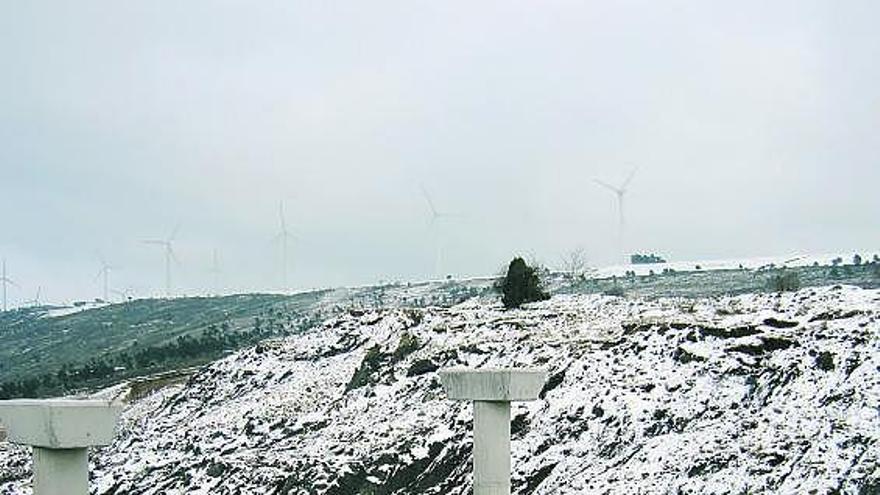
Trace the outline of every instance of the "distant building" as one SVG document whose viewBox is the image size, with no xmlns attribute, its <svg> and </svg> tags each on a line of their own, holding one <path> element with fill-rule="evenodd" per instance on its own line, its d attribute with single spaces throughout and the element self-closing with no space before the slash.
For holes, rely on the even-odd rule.
<svg viewBox="0 0 880 495">
<path fill-rule="evenodd" d="M 666 263 L 666 260 L 661 257 L 657 255 L 652 253 L 653 254 L 634 254 L 630 256 L 631 264 L 655 264 Z"/>
</svg>

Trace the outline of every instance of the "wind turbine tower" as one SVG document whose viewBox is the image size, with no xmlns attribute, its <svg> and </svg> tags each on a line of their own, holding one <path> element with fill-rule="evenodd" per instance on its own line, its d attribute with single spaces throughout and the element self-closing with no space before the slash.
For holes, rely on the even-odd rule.
<svg viewBox="0 0 880 495">
<path fill-rule="evenodd" d="M 7 270 L 5 257 L 2 261 L 2 275 L 0 275 L 0 283 L 2 283 L 2 308 L 4 313 L 8 310 L 7 301 L 7 286 L 10 285 L 18 286 L 14 281 L 7 277 Z"/>
<path fill-rule="evenodd" d="M 638 169 L 636 166 L 631 172 L 624 182 L 618 187 L 597 179 L 593 179 L 597 184 L 615 193 L 617 198 L 619 215 L 618 238 L 618 247 L 620 255 L 624 263 L 629 263 L 626 255 L 625 236 L 625 224 L 624 201 L 629 185 Z"/>
<path fill-rule="evenodd" d="M 214 248 L 212 254 L 212 266 L 210 271 L 213 276 L 214 294 L 215 296 L 220 295 L 220 279 L 221 271 L 219 254 L 218 249 Z"/>
<path fill-rule="evenodd" d="M 127 302 L 132 300 L 133 288 L 129 287 L 122 290 L 112 290 L 110 291 L 122 298 L 123 302 Z"/>
<path fill-rule="evenodd" d="M 108 264 L 103 256 L 98 252 L 98 257 L 101 267 L 97 273 L 95 279 L 103 278 L 103 300 L 107 303 L 109 300 L 109 289 L 108 284 L 109 272 L 117 268 Z"/>
<path fill-rule="evenodd" d="M 430 215 L 429 220 L 429 228 L 434 232 L 435 242 L 435 261 L 434 272 L 435 276 L 442 278 L 443 274 L 441 273 L 442 257 L 443 252 L 442 247 L 442 240 L 437 228 L 438 221 L 455 218 L 459 215 L 439 211 L 436 207 L 434 202 L 424 185 L 420 185 L 421 192 L 428 206 Z"/>
<path fill-rule="evenodd" d="M 145 240 L 144 243 L 159 246 L 163 249 L 165 256 L 165 289 L 166 297 L 171 297 L 172 288 L 172 262 L 179 263 L 173 249 L 173 243 L 179 229 L 179 225 L 178 224 L 166 239 L 160 240 Z"/>
<path fill-rule="evenodd" d="M 34 307 L 39 307 L 40 303 L 41 290 L 42 290 L 41 286 L 38 286 L 36 294 L 34 299 L 26 302 L 29 306 Z"/>
<path fill-rule="evenodd" d="M 289 244 L 291 240 L 296 240 L 296 238 L 288 229 L 284 209 L 284 204 L 282 200 L 279 205 L 280 232 L 273 238 L 273 242 L 279 242 L 281 246 L 282 264 L 281 270 L 283 291 L 288 289 L 288 270 Z"/>
</svg>

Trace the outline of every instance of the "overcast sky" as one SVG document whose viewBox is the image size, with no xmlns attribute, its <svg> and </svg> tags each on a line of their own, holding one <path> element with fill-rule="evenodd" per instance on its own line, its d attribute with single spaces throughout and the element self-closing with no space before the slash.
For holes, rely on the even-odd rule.
<svg viewBox="0 0 880 495">
<path fill-rule="evenodd" d="M 219 249 L 224 291 L 281 289 L 278 204 L 284 202 L 291 231 L 299 238 L 290 245 L 290 286 L 294 288 L 422 279 L 435 275 L 435 249 L 442 244 L 441 272 L 459 275 L 493 274 L 516 252 L 553 264 L 577 246 L 583 246 L 595 266 L 612 263 L 618 254 L 615 197 L 592 180 L 620 183 L 638 165 L 627 196 L 626 244 L 630 251 L 658 252 L 673 260 L 844 251 L 879 246 L 880 178 L 880 3 L 873 1 L 441 1 L 302 2 L 298 1 L 24 1 L 0 0 L 0 256 L 7 258 L 13 303 L 33 297 L 39 285 L 49 302 L 100 296 L 98 251 L 118 269 L 109 277 L 112 288 L 133 288 L 138 296 L 160 292 L 164 283 L 162 250 L 141 241 L 168 236 L 177 224 L 175 292 L 195 295 L 211 287 L 212 249 Z M 422 183 L 441 212 L 459 214 L 431 224 Z"/>
</svg>

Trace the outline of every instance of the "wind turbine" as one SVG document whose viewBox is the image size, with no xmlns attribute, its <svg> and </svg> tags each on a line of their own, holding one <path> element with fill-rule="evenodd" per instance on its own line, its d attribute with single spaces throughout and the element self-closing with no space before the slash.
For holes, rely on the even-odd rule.
<svg viewBox="0 0 880 495">
<path fill-rule="evenodd" d="M 111 290 L 111 292 L 117 295 L 123 299 L 123 303 L 131 300 L 134 289 L 130 287 L 120 290 Z"/>
<path fill-rule="evenodd" d="M 162 247 L 165 255 L 165 283 L 166 297 L 171 297 L 172 275 L 171 269 L 172 262 L 179 263 L 173 249 L 173 243 L 179 229 L 179 223 L 165 240 L 145 240 L 143 243 Z"/>
<path fill-rule="evenodd" d="M 213 282 L 215 295 L 219 295 L 220 277 L 222 271 L 220 265 L 219 253 L 217 248 L 214 248 L 212 254 L 212 266 L 210 272 L 213 276 Z"/>
<path fill-rule="evenodd" d="M 284 291 L 288 289 L 288 267 L 289 241 L 298 239 L 288 230 L 284 210 L 284 204 L 282 200 L 279 204 L 279 209 L 280 231 L 271 241 L 281 243 L 282 259 L 282 283 Z"/>
<path fill-rule="evenodd" d="M 630 173 L 624 182 L 618 187 L 609 184 L 598 179 L 593 179 L 597 184 L 608 189 L 616 194 L 618 202 L 619 220 L 618 240 L 620 253 L 626 263 L 626 257 L 624 241 L 625 222 L 624 207 L 624 200 L 629 185 L 638 169 L 636 166 Z"/>
<path fill-rule="evenodd" d="M 97 273 L 95 280 L 99 278 L 103 277 L 103 299 L 106 303 L 109 301 L 108 288 L 108 278 L 110 271 L 114 270 L 118 267 L 110 266 L 100 252 L 96 254 L 101 265 L 101 267 Z"/>
<path fill-rule="evenodd" d="M 3 306 L 2 307 L 4 313 L 8 310 L 7 301 L 7 286 L 12 285 L 18 287 L 18 284 L 9 278 L 7 276 L 6 259 L 5 261 L 5 257 L 2 261 L 2 276 L 0 276 L 0 283 L 2 283 Z"/>
<path fill-rule="evenodd" d="M 458 218 L 460 215 L 441 211 L 437 209 L 432 198 L 423 184 L 420 184 L 420 189 L 429 209 L 430 215 L 428 224 L 430 229 L 434 232 L 436 245 L 435 264 L 434 271 L 436 276 L 442 277 L 441 271 L 442 249 L 442 241 L 436 227 L 438 221 L 445 219 Z"/>
<path fill-rule="evenodd" d="M 38 286 L 38 288 L 34 299 L 29 301 L 24 301 L 24 303 L 29 305 L 32 307 L 38 307 L 40 303 L 39 304 L 41 292 L 41 286 Z"/>
</svg>

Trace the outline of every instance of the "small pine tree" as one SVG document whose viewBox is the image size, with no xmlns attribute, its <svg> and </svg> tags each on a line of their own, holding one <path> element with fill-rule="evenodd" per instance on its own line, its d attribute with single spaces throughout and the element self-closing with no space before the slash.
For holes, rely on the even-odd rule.
<svg viewBox="0 0 880 495">
<path fill-rule="evenodd" d="M 509 309 L 518 307 L 524 303 L 545 300 L 550 296 L 543 290 L 541 282 L 534 267 L 529 267 L 521 257 L 515 257 L 510 263 L 506 274 L 501 284 L 502 298 L 502 302 L 505 308 Z"/>
</svg>

